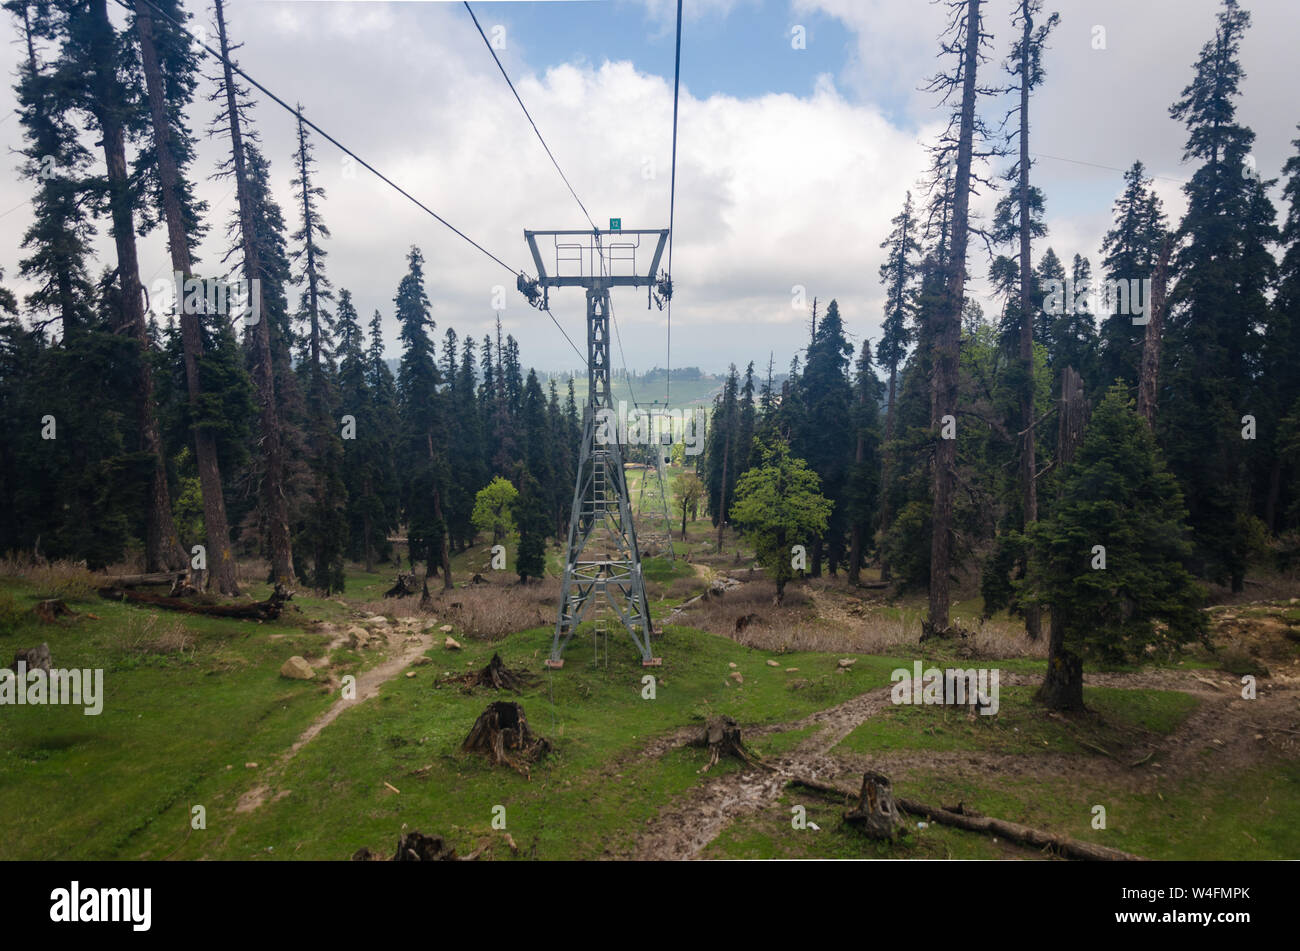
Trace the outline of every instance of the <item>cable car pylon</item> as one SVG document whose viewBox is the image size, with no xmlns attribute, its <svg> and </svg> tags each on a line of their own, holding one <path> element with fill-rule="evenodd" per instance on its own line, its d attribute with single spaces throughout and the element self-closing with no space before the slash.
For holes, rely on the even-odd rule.
<svg viewBox="0 0 1300 951">
<path fill-rule="evenodd" d="M 583 287 L 586 293 L 588 396 L 583 415 L 583 432 L 567 538 L 561 594 L 551 652 L 545 663 L 550 669 L 563 667 L 563 652 L 593 605 L 599 605 L 593 617 L 605 614 L 623 624 L 641 656 L 643 666 L 661 666 L 661 658 L 653 656 L 651 646 L 652 626 L 623 461 L 622 424 L 612 398 L 610 347 L 610 290 L 616 287 L 647 287 L 663 298 L 671 294 L 669 277 L 658 272 L 669 230 L 623 230 L 615 219 L 610 230 L 572 231 L 524 231 L 539 276 L 534 283 L 521 278 L 521 290 L 541 309 L 548 309 L 550 288 Z M 637 255 L 647 235 L 656 239 L 646 271 L 638 271 Z M 553 266 L 549 269 L 538 246 L 538 238 L 550 238 L 554 247 Z"/>
</svg>

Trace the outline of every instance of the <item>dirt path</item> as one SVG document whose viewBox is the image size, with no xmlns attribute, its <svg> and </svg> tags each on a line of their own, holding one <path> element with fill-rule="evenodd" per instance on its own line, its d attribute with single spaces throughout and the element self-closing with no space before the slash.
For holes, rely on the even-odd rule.
<svg viewBox="0 0 1300 951">
<path fill-rule="evenodd" d="M 377 665 L 359 674 L 356 679 L 356 694 L 354 699 L 346 699 L 341 696 L 306 728 L 293 743 L 262 776 L 260 783 L 240 796 L 235 808 L 236 813 L 252 812 L 271 799 L 272 788 L 286 767 L 303 747 L 317 736 L 344 711 L 375 696 L 383 684 L 395 678 L 418 657 L 425 653 L 435 642 L 432 634 L 416 634 L 401 628 L 383 631 L 389 643 L 389 656 Z M 338 646 L 346 640 L 336 636 L 331 642 L 331 647 Z M 281 790 L 275 798 L 285 795 L 287 791 Z"/>
<path fill-rule="evenodd" d="M 695 858 L 732 820 L 771 805 L 779 798 L 788 780 L 795 775 L 831 779 L 845 768 L 830 757 L 828 752 L 864 721 L 891 706 L 889 687 L 873 690 L 799 720 L 767 728 L 746 731 L 748 736 L 800 730 L 815 726 L 822 727 L 791 752 L 764 759 L 770 769 L 750 768 L 713 777 L 684 797 L 652 821 L 628 857 L 643 860 L 674 860 Z M 697 726 L 657 740 L 646 748 L 645 756 L 658 756 L 684 744 L 700 730 Z"/>
<path fill-rule="evenodd" d="M 1236 772 L 1260 762 L 1269 752 L 1296 756 L 1300 692 L 1288 686 L 1263 689 L 1255 701 L 1241 700 L 1239 683 L 1224 672 L 1152 670 L 1129 674 L 1113 673 L 1085 675 L 1086 684 L 1131 689 L 1172 689 L 1195 695 L 1202 703 L 1171 735 L 1149 742 L 1129 760 L 1099 754 L 1014 754 L 967 751 L 831 755 L 831 750 L 860 725 L 891 706 L 890 688 L 879 688 L 795 721 L 744 730 L 748 737 L 822 727 L 793 750 L 764 760 L 772 769 L 748 768 L 713 777 L 684 795 L 653 819 L 626 858 L 653 860 L 695 859 L 732 820 L 771 806 L 779 799 L 789 778 L 799 775 L 830 781 L 847 774 L 874 768 L 895 777 L 919 770 L 987 773 L 1044 780 L 1085 774 L 1128 791 L 1157 791 L 1162 783 L 1195 774 Z M 644 757 L 657 757 L 686 744 L 700 729 L 693 726 L 656 739 L 641 752 Z M 1038 683 L 1038 678 L 1007 674 L 1008 683 Z"/>
</svg>

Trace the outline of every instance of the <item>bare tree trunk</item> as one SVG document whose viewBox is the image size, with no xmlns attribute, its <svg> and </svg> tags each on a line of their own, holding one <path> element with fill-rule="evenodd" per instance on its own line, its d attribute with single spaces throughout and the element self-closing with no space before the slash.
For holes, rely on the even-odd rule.
<svg viewBox="0 0 1300 951">
<path fill-rule="evenodd" d="M 890 495 L 889 490 L 893 475 L 894 456 L 891 443 L 894 435 L 897 368 L 896 364 L 890 368 L 886 414 L 880 502 L 880 529 L 882 541 L 890 526 L 892 515 L 890 508 Z M 882 581 L 890 581 L 892 576 L 888 558 L 884 555 L 885 545 L 881 544 L 880 575 Z"/>
<path fill-rule="evenodd" d="M 946 415 L 955 418 L 958 391 L 958 366 L 961 318 L 965 286 L 970 183 L 977 88 L 976 77 L 980 36 L 980 0 L 968 0 L 965 31 L 966 39 L 961 68 L 963 90 L 953 198 L 952 240 L 944 308 L 933 336 L 935 355 L 933 377 L 932 424 L 937 430 Z M 953 491 L 956 461 L 956 439 L 938 438 L 934 456 L 931 561 L 930 571 L 928 625 L 933 632 L 946 631 L 949 625 L 953 503 Z"/>
<path fill-rule="evenodd" d="M 187 566 L 189 557 L 181 546 L 173 520 L 162 442 L 157 420 L 151 367 L 149 359 L 150 344 L 142 295 L 129 176 L 127 167 L 123 118 L 126 110 L 117 76 L 117 35 L 107 15 L 107 0 L 92 0 L 89 10 L 95 24 L 94 39 L 95 102 L 92 108 L 101 127 L 103 149 L 106 163 L 113 238 L 115 243 L 124 324 L 140 346 L 136 399 L 142 449 L 154 459 L 146 506 L 146 571 L 177 569 Z"/>
<path fill-rule="evenodd" d="M 283 436 L 276 396 L 271 354 L 269 322 L 261 306 L 261 265 L 255 238 L 254 224 L 248 185 L 238 99 L 233 71 L 229 59 L 230 51 L 224 16 L 224 0 L 215 0 L 214 5 L 221 49 L 237 196 L 245 261 L 245 276 L 249 282 L 250 300 L 257 322 L 250 336 L 254 354 L 255 382 L 258 390 L 265 471 L 261 488 L 268 528 L 272 583 L 290 585 L 294 576 L 287 501 L 283 488 Z"/>
<path fill-rule="evenodd" d="M 723 531 L 726 521 L 726 493 L 728 473 L 730 438 L 728 437 L 724 443 L 724 455 L 722 475 L 720 490 L 720 510 L 718 514 L 717 550 L 720 554 L 723 550 Z"/>
<path fill-rule="evenodd" d="M 1172 243 L 1167 236 L 1153 276 L 1149 318 L 1145 330 L 1138 388 L 1138 412 L 1153 430 L 1158 398 L 1158 374 L 1162 343 L 1161 339 L 1167 293 L 1167 275 Z"/>
<path fill-rule="evenodd" d="M 848 572 L 849 581 L 853 584 L 857 584 L 860 579 L 860 572 L 862 521 L 859 512 L 859 518 L 855 519 L 851 532 Z M 856 444 L 855 459 L 855 472 L 859 472 L 865 456 L 865 441 L 864 436 L 859 425 Z M 866 405 L 866 393 L 865 388 L 859 395 L 859 408 Z M 868 346 L 864 341 L 863 347 Z"/>
<path fill-rule="evenodd" d="M 153 34 L 153 19 L 148 3 L 136 4 L 136 25 L 148 95 L 159 167 L 159 179 L 173 270 L 187 279 L 192 276 L 192 265 L 179 196 L 179 172 L 171 144 L 162 76 Z M 222 594 L 239 594 L 235 562 L 231 548 L 215 436 L 206 428 L 194 427 L 195 457 L 201 488 L 210 577 L 215 579 Z M 204 352 L 198 317 L 185 307 L 183 287 L 178 286 L 175 291 L 181 329 L 188 398 L 192 410 L 196 409 L 202 394 L 202 389 L 198 362 Z"/>
<path fill-rule="evenodd" d="M 1049 709 L 1075 711 L 1084 709 L 1082 689 L 1082 659 L 1064 646 L 1069 621 L 1064 612 L 1053 610 L 1050 618 L 1047 673 L 1037 696 Z M 1088 405 L 1084 397 L 1082 377 L 1071 367 L 1066 367 L 1062 374 L 1057 453 L 1057 464 L 1063 466 L 1071 461 L 1081 440 L 1088 412 Z"/>
<path fill-rule="evenodd" d="M 1029 0 L 1022 0 L 1023 25 L 1021 59 L 1019 154 L 1019 220 L 1021 318 L 1019 332 L 1019 355 L 1024 376 L 1021 405 L 1024 433 L 1021 460 L 1022 501 L 1024 529 L 1028 529 L 1039 518 L 1036 485 L 1036 438 L 1034 422 L 1034 399 L 1035 391 L 1034 370 L 1031 247 L 1031 217 L 1029 205 L 1029 126 L 1028 115 L 1031 74 L 1030 63 L 1033 24 Z M 1041 611 L 1038 605 L 1032 604 L 1025 607 L 1025 623 L 1027 635 L 1032 641 L 1041 637 Z M 1032 550 L 1027 546 L 1025 553 L 1026 562 L 1032 557 Z"/>
</svg>

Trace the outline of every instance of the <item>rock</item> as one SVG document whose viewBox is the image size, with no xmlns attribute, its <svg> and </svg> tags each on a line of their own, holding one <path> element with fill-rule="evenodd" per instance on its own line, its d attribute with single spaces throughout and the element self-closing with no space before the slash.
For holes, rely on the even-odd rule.
<svg viewBox="0 0 1300 951">
<path fill-rule="evenodd" d="M 445 624 L 440 626 L 439 631 L 445 634 L 449 633 L 453 630 L 453 626 L 450 624 Z"/>
<path fill-rule="evenodd" d="M 780 665 L 778 661 L 772 659 L 766 660 L 767 666 L 774 667 L 779 667 Z"/>
<path fill-rule="evenodd" d="M 735 669 L 739 666 L 737 664 L 733 662 L 729 662 L 729 667 L 733 669 Z"/>
<path fill-rule="evenodd" d="M 431 658 L 425 655 L 421 655 L 412 660 L 412 666 L 423 666 L 431 663 Z"/>
<path fill-rule="evenodd" d="M 730 679 L 734 681 L 738 684 L 743 684 L 744 680 L 743 675 L 738 671 L 732 671 L 729 675 Z"/>
<path fill-rule="evenodd" d="M 794 667 L 785 668 L 786 673 L 798 672 L 800 668 Z"/>
<path fill-rule="evenodd" d="M 289 679 L 308 680 L 315 678 L 315 671 L 303 657 L 296 655 L 287 660 L 281 668 L 280 675 Z"/>
<path fill-rule="evenodd" d="M 350 639 L 352 648 L 359 650 L 368 648 L 372 643 L 375 638 L 373 634 L 360 626 L 353 626 L 348 629 L 346 633 Z"/>
<path fill-rule="evenodd" d="M 444 648 L 450 650 L 460 650 L 463 646 L 450 636 L 447 636 L 444 641 Z"/>
<path fill-rule="evenodd" d="M 245 768 L 250 769 L 254 769 L 258 768 L 258 764 L 255 762 L 245 762 Z"/>
<path fill-rule="evenodd" d="M 365 619 L 367 623 L 376 626 L 387 626 L 389 622 L 388 622 L 387 618 L 381 615 L 376 615 Z"/>
<path fill-rule="evenodd" d="M 856 662 L 856 658 L 840 658 L 837 665 L 841 668 L 848 668 L 853 666 Z"/>
<path fill-rule="evenodd" d="M 415 671 L 408 671 L 405 676 L 408 678 L 413 678 L 417 675 Z"/>
<path fill-rule="evenodd" d="M 40 669 L 49 672 L 51 668 L 52 659 L 48 643 L 43 643 L 36 647 L 28 649 L 20 649 L 15 654 L 12 668 L 16 673 L 19 662 L 25 662 L 27 671 Z"/>
</svg>

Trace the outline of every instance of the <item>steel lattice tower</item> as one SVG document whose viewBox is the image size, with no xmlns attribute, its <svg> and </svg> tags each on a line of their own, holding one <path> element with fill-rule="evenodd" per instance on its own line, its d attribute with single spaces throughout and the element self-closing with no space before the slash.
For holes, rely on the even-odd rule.
<svg viewBox="0 0 1300 951">
<path fill-rule="evenodd" d="M 672 561 L 675 557 L 672 541 L 672 524 L 669 512 L 665 470 L 665 448 L 660 430 L 659 415 L 655 410 L 651 410 L 651 440 L 644 457 L 652 469 L 643 470 L 638 495 L 636 510 L 648 530 L 645 534 L 647 542 L 654 542 L 654 555 L 665 554 Z"/>
<path fill-rule="evenodd" d="M 610 616 L 617 618 L 633 640 L 645 666 L 657 666 L 662 662 L 651 654 L 651 622 L 623 462 L 622 424 L 612 398 L 610 360 L 610 289 L 617 286 L 646 287 L 664 299 L 672 292 L 667 275 L 655 277 L 668 235 L 668 231 L 624 231 L 616 227 L 610 231 L 524 231 L 539 275 L 535 283 L 520 275 L 519 288 L 538 306 L 547 310 L 551 287 L 578 286 L 586 289 L 588 400 L 584 409 L 583 432 L 568 533 L 560 601 L 551 652 L 545 664 L 555 669 L 563 666 L 562 653 L 583 620 L 591 614 L 598 638 Z M 642 235 L 656 235 L 658 239 L 647 273 L 637 274 L 636 255 Z M 555 248 L 555 273 L 549 273 L 537 246 L 537 236 L 553 236 Z"/>
</svg>

